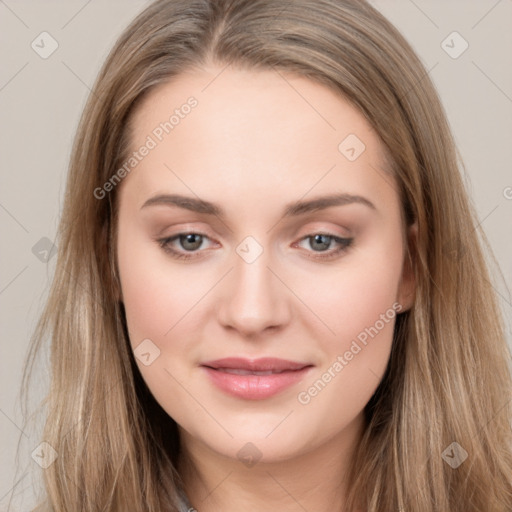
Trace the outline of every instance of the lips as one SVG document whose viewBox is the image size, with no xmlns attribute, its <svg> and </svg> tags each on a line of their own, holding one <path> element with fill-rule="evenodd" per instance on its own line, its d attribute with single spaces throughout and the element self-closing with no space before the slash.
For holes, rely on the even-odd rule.
<svg viewBox="0 0 512 512">
<path fill-rule="evenodd" d="M 312 367 L 311 364 L 275 358 L 261 358 L 256 360 L 240 358 L 225 358 L 206 362 L 201 365 L 209 376 L 210 380 L 215 386 L 229 395 L 248 400 L 259 400 L 271 397 L 277 394 L 301 380 Z"/>
</svg>

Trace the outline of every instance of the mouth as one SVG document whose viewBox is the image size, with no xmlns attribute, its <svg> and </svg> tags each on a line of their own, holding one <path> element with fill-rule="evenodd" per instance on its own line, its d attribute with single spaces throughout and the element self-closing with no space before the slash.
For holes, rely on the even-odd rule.
<svg viewBox="0 0 512 512">
<path fill-rule="evenodd" d="M 207 362 L 200 365 L 205 370 L 213 384 L 222 391 L 230 395 L 247 400 L 262 400 L 278 394 L 303 379 L 313 366 L 312 364 L 274 358 L 262 358 L 254 360 L 241 358 L 226 358 Z"/>
<path fill-rule="evenodd" d="M 307 366 L 312 366 L 308 363 L 303 363 L 276 358 L 260 358 L 255 360 L 249 359 L 231 357 L 233 358 L 224 358 L 203 363 L 202 365 L 214 369 L 223 371 L 234 370 L 238 371 L 238 370 L 250 372 L 259 372 L 280 373 L 284 371 L 294 371 L 299 370 Z"/>
<path fill-rule="evenodd" d="M 290 370 L 274 371 L 271 370 L 265 371 L 247 370 L 230 368 L 211 368 L 223 372 L 238 375 L 269 375 L 282 373 Z"/>
</svg>

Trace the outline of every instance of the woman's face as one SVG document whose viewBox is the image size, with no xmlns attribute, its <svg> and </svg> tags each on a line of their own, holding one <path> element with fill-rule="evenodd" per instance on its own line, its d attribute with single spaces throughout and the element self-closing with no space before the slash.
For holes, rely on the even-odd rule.
<svg viewBox="0 0 512 512">
<path fill-rule="evenodd" d="M 224 456 L 267 461 L 285 460 L 336 441 L 349 440 L 362 428 L 363 409 L 381 381 L 389 358 L 396 314 L 409 308 L 413 290 L 412 278 L 404 270 L 404 247 L 399 196 L 394 180 L 386 170 L 383 145 L 359 111 L 325 87 L 304 78 L 271 71 L 243 71 L 213 67 L 184 74 L 149 93 L 132 118 L 132 156 L 119 190 L 118 261 L 121 289 L 130 338 L 140 372 L 156 400 L 178 424 L 186 441 Z"/>
</svg>

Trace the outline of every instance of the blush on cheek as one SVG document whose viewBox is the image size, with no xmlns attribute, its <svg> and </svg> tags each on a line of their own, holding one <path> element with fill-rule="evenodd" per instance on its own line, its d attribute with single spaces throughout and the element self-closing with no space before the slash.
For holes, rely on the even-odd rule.
<svg viewBox="0 0 512 512">
<path fill-rule="evenodd" d="M 173 268 L 156 251 L 152 243 L 143 241 L 138 244 L 134 244 L 128 252 L 123 245 L 123 238 L 120 236 L 119 251 L 119 269 L 127 320 L 132 343 L 136 343 L 142 338 L 163 337 L 183 316 L 193 303 L 198 301 L 198 292 L 195 286 L 191 286 L 185 275 Z"/>
<path fill-rule="evenodd" d="M 375 327 L 380 332 L 392 327 L 396 314 L 393 305 L 396 300 L 396 283 L 381 274 L 374 277 L 367 272 L 361 276 L 353 274 L 348 278 L 340 281 L 339 286 L 335 281 L 331 281 L 325 288 L 328 292 L 310 299 L 308 303 L 330 329 L 332 336 L 328 337 L 344 344 L 360 335 L 360 339 L 364 341 L 364 334 L 368 329 L 376 336 Z"/>
</svg>

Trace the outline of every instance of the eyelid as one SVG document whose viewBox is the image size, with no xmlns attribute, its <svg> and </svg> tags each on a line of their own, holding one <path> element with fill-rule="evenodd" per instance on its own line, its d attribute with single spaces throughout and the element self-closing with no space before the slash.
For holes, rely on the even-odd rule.
<svg viewBox="0 0 512 512">
<path fill-rule="evenodd" d="M 309 222 L 301 227 L 296 233 L 296 237 L 301 239 L 305 237 L 317 234 L 322 234 L 334 237 L 343 238 L 352 238 L 354 235 L 354 231 L 346 226 L 341 225 L 337 223 L 317 221 L 319 222 Z"/>
</svg>

